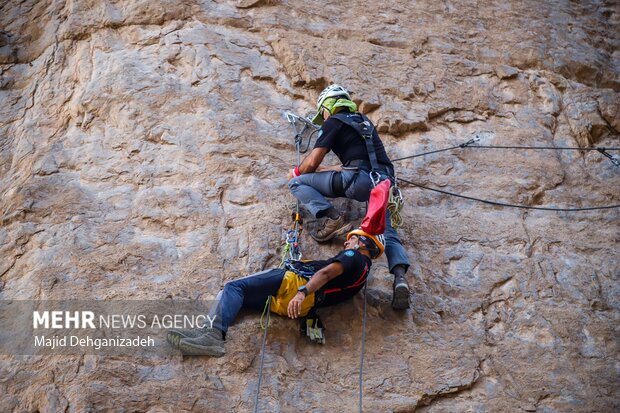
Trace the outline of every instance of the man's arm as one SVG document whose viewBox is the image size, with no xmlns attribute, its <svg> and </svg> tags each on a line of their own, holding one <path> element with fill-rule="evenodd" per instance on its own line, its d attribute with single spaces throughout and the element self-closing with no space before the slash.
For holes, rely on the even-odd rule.
<svg viewBox="0 0 620 413">
<path fill-rule="evenodd" d="M 320 148 L 314 148 L 309 155 L 304 158 L 299 167 L 299 172 L 302 174 L 315 172 L 319 167 L 325 156 L 329 152 L 329 148 L 318 147 Z"/>
<path fill-rule="evenodd" d="M 314 148 L 308 156 L 304 158 L 304 159 L 295 172 L 289 172 L 289 179 L 290 179 L 299 174 L 306 174 L 315 172 L 332 171 L 341 171 L 341 166 L 320 166 L 325 156 L 331 149 L 339 133 L 342 126 L 342 123 L 336 120 L 327 119 L 321 128 Z"/>
<path fill-rule="evenodd" d="M 334 171 L 342 171 L 342 165 L 324 166 L 320 165 L 323 160 L 325 156 L 330 150 L 326 148 L 315 148 L 301 163 L 298 168 L 299 173 L 301 174 L 317 172 Z M 292 170 L 289 172 L 288 179 L 290 180 L 295 176 Z"/>
<path fill-rule="evenodd" d="M 309 294 L 317 291 L 329 281 L 343 273 L 344 269 L 343 265 L 339 262 L 333 262 L 315 273 L 311 278 L 306 285 Z M 306 297 L 304 293 L 298 292 L 289 303 L 288 308 L 288 314 L 290 318 L 296 318 L 300 315 L 301 305 Z"/>
</svg>

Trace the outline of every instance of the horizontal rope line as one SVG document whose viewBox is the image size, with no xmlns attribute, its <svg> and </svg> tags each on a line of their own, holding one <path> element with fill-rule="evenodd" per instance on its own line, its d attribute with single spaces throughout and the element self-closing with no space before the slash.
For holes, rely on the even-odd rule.
<svg viewBox="0 0 620 413">
<path fill-rule="evenodd" d="M 613 205 L 598 207 L 568 208 L 546 207 L 540 207 L 523 205 L 519 205 L 487 200 L 464 195 L 454 193 L 438 189 L 425 186 L 402 178 L 398 178 L 398 181 L 406 182 L 407 183 L 420 188 L 448 195 L 461 198 L 479 202 L 496 206 L 516 208 L 551 211 L 570 212 L 594 210 L 599 210 L 620 208 L 620 205 Z"/>
</svg>

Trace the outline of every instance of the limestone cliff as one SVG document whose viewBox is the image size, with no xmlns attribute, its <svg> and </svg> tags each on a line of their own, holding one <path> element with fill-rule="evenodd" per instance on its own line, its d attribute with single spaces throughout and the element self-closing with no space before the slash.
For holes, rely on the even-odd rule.
<svg viewBox="0 0 620 413">
<path fill-rule="evenodd" d="M 147 299 L 212 297 L 228 280 L 278 264 L 283 230 L 290 225 L 292 198 L 286 187 L 286 170 L 296 163 L 292 135 L 282 112 L 309 113 L 320 90 L 331 82 L 344 84 L 379 129 L 392 158 L 459 144 L 479 132 L 485 145 L 540 146 L 620 146 L 620 9 L 617 1 L 451 1 L 330 2 L 290 0 L 2 0 L 0 10 L 0 299 Z M 390 309 L 391 279 L 383 259 L 376 264 L 370 281 L 364 390 L 365 412 L 608 412 L 620 410 L 618 332 L 620 313 L 619 209 L 572 213 L 498 208 L 402 185 L 406 201 L 402 236 L 411 258 L 412 310 L 399 314 Z M 232 328 L 225 358 L 41 357 L 0 356 L 0 410 L 7 412 L 197 412 L 252 411 L 257 379 L 261 333 L 256 315 L 247 315 Z M 514 204 L 573 207 L 620 204 L 620 170 L 598 152 L 559 151 L 460 150 L 397 162 L 397 174 L 408 180 L 457 193 Z M 328 328 L 326 346 L 316 347 L 298 336 L 296 322 L 280 318 L 269 329 L 260 412 L 356 411 L 362 302 L 360 297 L 322 313 Z M 319 246 L 305 233 L 301 245 L 305 257 L 324 257 L 339 250 L 339 242 Z M 349 202 L 353 220 L 365 206 Z"/>
</svg>

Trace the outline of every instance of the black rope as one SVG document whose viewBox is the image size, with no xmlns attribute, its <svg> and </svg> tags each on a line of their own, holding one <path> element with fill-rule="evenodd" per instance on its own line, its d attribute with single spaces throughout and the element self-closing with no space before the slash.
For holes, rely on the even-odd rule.
<svg viewBox="0 0 620 413">
<path fill-rule="evenodd" d="M 461 145 L 451 147 L 432 151 L 412 155 L 394 159 L 391 159 L 391 162 L 395 162 L 407 159 L 419 157 L 431 154 L 448 151 L 464 147 Z"/>
<path fill-rule="evenodd" d="M 598 210 L 620 208 L 620 205 L 613 205 L 598 207 L 570 208 L 541 207 L 522 205 L 518 205 L 499 202 L 487 200 L 454 193 L 434 188 L 431 188 L 399 177 L 398 180 L 420 188 L 452 196 L 488 204 L 496 206 L 540 210 L 551 211 L 570 212 L 594 210 Z"/>
<path fill-rule="evenodd" d="M 254 413 L 258 413 L 259 394 L 262 381 L 263 369 L 264 363 L 266 342 L 267 334 L 267 330 L 269 326 L 270 317 L 271 295 L 267 300 L 267 304 L 266 308 L 267 314 L 267 321 L 263 332 L 263 336 L 261 350 L 261 355 L 259 367 L 259 374 L 256 392 L 255 395 Z"/>
<path fill-rule="evenodd" d="M 307 153 L 308 150 L 311 144 L 313 137 L 318 131 L 319 130 L 315 130 L 309 134 L 308 141 L 306 146 L 305 149 L 301 150 L 300 148 L 299 152 L 303 154 Z"/>
<path fill-rule="evenodd" d="M 287 119 L 292 126 L 294 130 L 295 134 L 295 142 L 298 152 L 298 153 L 305 154 L 309 150 L 312 140 L 314 136 L 320 129 L 315 125 L 307 119 L 294 114 L 288 113 L 287 115 Z M 304 150 L 302 148 L 304 135 L 309 128 L 315 129 L 308 135 L 308 140 Z M 300 120 L 303 125 L 302 130 L 298 130 L 296 120 Z"/>
<path fill-rule="evenodd" d="M 366 318 L 367 320 L 367 286 L 368 280 L 367 278 L 364 288 L 363 314 L 362 334 L 361 343 L 360 365 L 359 378 L 359 412 L 362 413 L 363 382 L 363 368 L 365 348 Z"/>
<path fill-rule="evenodd" d="M 590 147 L 586 148 L 572 147 L 550 147 L 528 146 L 501 146 L 479 145 L 473 145 L 466 143 L 455 146 L 412 155 L 398 158 L 390 160 L 391 162 L 395 162 L 441 152 L 457 149 L 466 149 L 470 148 L 479 149 L 513 149 L 517 150 L 521 149 L 526 150 L 568 150 L 591 151 L 595 150 L 598 151 L 616 151 L 620 150 L 620 147 Z"/>
<path fill-rule="evenodd" d="M 465 148 L 471 148 L 494 149 L 515 149 L 538 150 L 569 150 L 590 151 L 594 150 L 598 151 L 602 150 L 604 151 L 613 150 L 618 151 L 620 148 L 616 147 L 589 147 L 585 148 L 575 147 L 550 147 L 528 146 L 503 146 L 481 145 L 470 145 Z"/>
</svg>

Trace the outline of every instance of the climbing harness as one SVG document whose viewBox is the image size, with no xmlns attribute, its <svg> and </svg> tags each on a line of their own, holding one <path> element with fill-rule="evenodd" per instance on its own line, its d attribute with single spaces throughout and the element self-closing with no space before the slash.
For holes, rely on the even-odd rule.
<svg viewBox="0 0 620 413">
<path fill-rule="evenodd" d="M 393 170 L 379 164 L 373 142 L 374 126 L 370 120 L 364 115 L 360 113 L 337 113 L 331 116 L 340 121 L 353 128 L 358 133 L 365 143 L 370 163 L 371 169 L 369 173 L 373 188 L 377 186 L 382 179 L 382 175 L 390 179 L 392 185 L 391 186 L 390 196 L 388 200 L 388 209 L 390 212 L 390 219 L 392 227 L 396 229 L 401 226 L 403 222 L 400 213 L 404 204 L 404 198 L 398 186 L 398 181 Z M 361 116 L 362 122 L 356 121 L 353 117 Z"/>
<path fill-rule="evenodd" d="M 376 153 L 372 139 L 373 139 L 374 126 L 370 120 L 364 115 L 360 113 L 347 113 L 337 113 L 330 116 L 353 128 L 360 136 L 364 142 L 366 147 L 371 167 L 371 179 L 373 173 L 380 175 L 379 171 L 386 170 L 381 167 L 378 161 Z M 353 118 L 359 116 L 362 118 L 361 123 Z"/>
<path fill-rule="evenodd" d="M 285 317 L 288 316 L 288 307 L 289 303 L 299 292 L 301 287 L 305 286 L 309 280 L 300 276 L 294 272 L 286 271 L 279 287 L 276 293 L 271 300 L 271 312 Z M 302 317 L 307 315 L 311 310 L 315 304 L 315 301 L 317 294 L 313 293 L 306 293 L 306 297 L 301 304 L 299 314 Z"/>
</svg>

